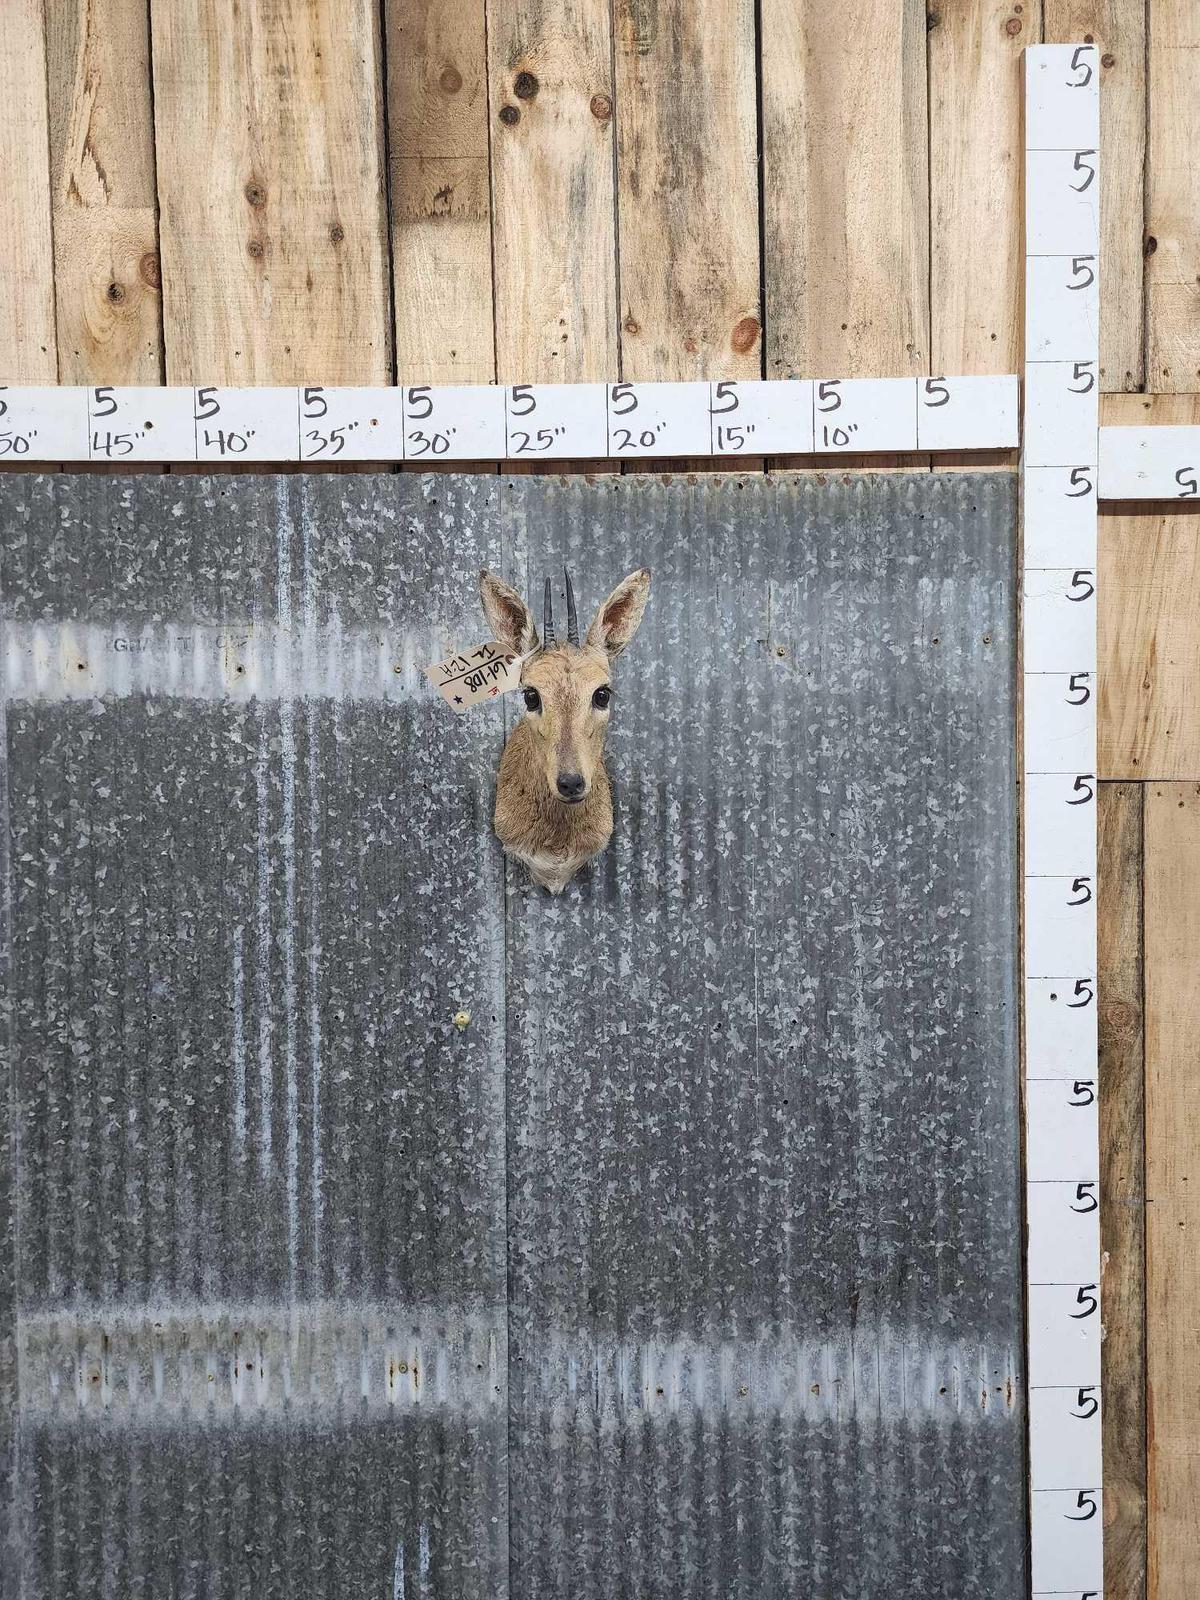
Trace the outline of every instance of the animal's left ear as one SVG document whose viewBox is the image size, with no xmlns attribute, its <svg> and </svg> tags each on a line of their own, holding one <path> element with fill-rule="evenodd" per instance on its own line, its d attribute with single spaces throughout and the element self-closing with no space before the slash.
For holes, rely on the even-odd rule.
<svg viewBox="0 0 1200 1600">
<path fill-rule="evenodd" d="M 587 635 L 588 645 L 604 649 L 611 658 L 623 651 L 632 639 L 642 619 L 648 599 L 651 575 L 649 569 L 642 568 L 623 579 L 610 594 L 600 607 Z"/>
<path fill-rule="evenodd" d="M 521 656 L 527 654 L 538 644 L 537 631 L 528 607 L 519 594 L 507 584 L 486 570 L 480 572 L 480 591 L 483 610 L 496 640 Z"/>
</svg>

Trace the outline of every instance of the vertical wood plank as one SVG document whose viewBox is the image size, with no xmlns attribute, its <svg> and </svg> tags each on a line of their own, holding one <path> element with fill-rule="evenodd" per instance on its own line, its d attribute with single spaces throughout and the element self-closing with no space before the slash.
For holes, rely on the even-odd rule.
<svg viewBox="0 0 1200 1600">
<path fill-rule="evenodd" d="M 813 0 L 762 0 L 762 94 L 767 378 L 901 376 L 928 372 L 929 350 L 925 10 L 919 0 L 844 0 L 834 8 Z"/>
<path fill-rule="evenodd" d="M 0 7 L 0 149 L 6 152 L 0 191 L 0 381 L 7 383 L 55 383 L 57 376 L 49 174 L 45 43 L 42 0 L 6 0 Z"/>
<path fill-rule="evenodd" d="M 163 374 L 148 16 L 145 0 L 46 0 L 54 265 L 60 381 L 66 383 L 156 384 Z"/>
<path fill-rule="evenodd" d="M 1128 506 L 1106 510 L 1100 517 L 1099 562 L 1099 684 L 1098 757 L 1101 776 L 1176 779 L 1200 777 L 1200 711 L 1196 699 L 1197 665 L 1200 659 L 1200 515 L 1165 507 Z"/>
<path fill-rule="evenodd" d="M 1099 789 L 1097 874 L 1101 1191 L 1101 1229 L 1104 1258 L 1103 1294 L 1104 1574 L 1107 1600 L 1145 1600 L 1146 1544 L 1144 1070 L 1142 1018 L 1142 899 L 1143 785 L 1105 783 Z"/>
<path fill-rule="evenodd" d="M 1101 195 L 1101 387 L 1108 391 L 1135 391 L 1144 383 L 1143 251 L 1146 102 L 1146 0 L 1043 0 L 1046 43 L 1094 42 L 1099 47 L 1101 68 L 1100 107 L 1103 168 Z"/>
<path fill-rule="evenodd" d="M 1200 388 L 1200 221 L 1196 201 L 1196 151 L 1200 143 L 1200 8 L 1191 0 L 1155 0 L 1151 9 L 1148 47 L 1147 254 L 1147 387 L 1154 391 L 1190 392 Z"/>
<path fill-rule="evenodd" d="M 493 0 L 488 13 L 489 97 L 491 107 L 497 376 L 504 383 L 599 381 L 618 372 L 616 250 L 614 195 L 612 36 L 609 0 Z"/>
<path fill-rule="evenodd" d="M 495 379 L 494 325 L 485 0 L 386 0 L 389 134 L 397 372 L 401 382 L 488 383 Z"/>
<path fill-rule="evenodd" d="M 382 383 L 391 381 L 391 325 L 382 150 L 382 93 L 378 16 L 372 0 L 348 0 L 336 7 L 289 0 L 242 9 L 236 23 L 221 0 L 152 0 L 152 33 L 166 364 L 168 381 Z"/>
<path fill-rule="evenodd" d="M 932 360 L 934 373 L 1008 373 L 1021 371 L 1023 279 L 1021 60 L 1024 46 L 1040 42 L 1042 25 L 1040 0 L 931 0 L 929 20 Z"/>
<path fill-rule="evenodd" d="M 1200 779 L 1200 713 L 1196 701 L 1197 663 L 1200 659 L 1200 515 L 1181 504 L 1157 505 L 1136 502 L 1105 507 L 1099 522 L 1098 645 L 1099 679 L 1098 758 L 1101 777 L 1157 779 Z M 1200 425 L 1200 396 L 1109 395 L 1101 402 L 1102 423 L 1115 426 L 1159 424 Z"/>
<path fill-rule="evenodd" d="M 1200 1415 L 1200 1250 L 1200 1078 L 1196 1057 L 1200 1023 L 1200 994 L 1196 981 L 1197 951 L 1200 947 L 1200 784 L 1152 784 L 1147 788 L 1145 843 L 1147 1307 L 1148 1589 L 1151 1600 L 1193 1600 L 1200 1566 L 1200 1451 L 1197 1447 L 1197 1419 Z"/>
<path fill-rule="evenodd" d="M 759 215 L 754 0 L 713 0 L 702 8 L 686 0 L 618 0 L 616 11 L 617 198 L 620 263 L 622 376 L 636 381 L 761 377 Z"/>
</svg>

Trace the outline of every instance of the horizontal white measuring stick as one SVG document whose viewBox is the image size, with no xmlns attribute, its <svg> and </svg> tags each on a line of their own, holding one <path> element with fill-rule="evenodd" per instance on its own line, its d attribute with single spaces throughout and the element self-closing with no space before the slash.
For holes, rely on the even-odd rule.
<svg viewBox="0 0 1200 1600">
<path fill-rule="evenodd" d="M 0 387 L 0 462 L 217 463 L 451 462 L 804 454 L 844 454 L 1007 449 L 1018 446 L 1018 386 L 1016 376 L 881 379 L 487 386 L 322 387 Z"/>
<path fill-rule="evenodd" d="M 1099 344 L 1098 177 L 1098 52 L 1094 46 L 1033 46 L 1026 51 L 1026 368 L 1022 469 L 1023 579 L 1025 1137 L 1032 1594 L 1099 1600 L 1102 1584 L 1099 1174 L 1096 1048 L 1096 544 Z"/>
<path fill-rule="evenodd" d="M 1100 428 L 1100 497 L 1107 500 L 1186 500 L 1200 498 L 1200 426 L 1161 426 L 1144 427 L 1126 426 Z"/>
</svg>

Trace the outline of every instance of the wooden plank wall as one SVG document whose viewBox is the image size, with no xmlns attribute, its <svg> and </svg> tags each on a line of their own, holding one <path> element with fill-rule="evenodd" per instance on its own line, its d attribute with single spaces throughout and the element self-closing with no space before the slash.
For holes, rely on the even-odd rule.
<svg viewBox="0 0 1200 1600">
<path fill-rule="evenodd" d="M 1200 209 L 1195 205 L 1200 124 L 1200 7 L 1187 0 L 747 0 L 347 0 L 339 6 L 296 0 L 232 9 L 214 0 L 8 0 L 0 8 L 0 372 L 7 382 L 501 381 L 1019 371 L 1021 325 L 1020 54 L 1027 43 L 1092 38 L 1102 47 L 1104 420 L 1200 421 Z M 1112 507 L 1101 527 L 1102 1027 L 1106 1282 L 1108 1600 L 1188 1600 L 1200 1583 L 1195 1230 L 1200 1111 L 1192 1043 L 1200 1023 L 1193 972 L 1200 900 L 1200 518 L 1190 512 Z"/>
</svg>

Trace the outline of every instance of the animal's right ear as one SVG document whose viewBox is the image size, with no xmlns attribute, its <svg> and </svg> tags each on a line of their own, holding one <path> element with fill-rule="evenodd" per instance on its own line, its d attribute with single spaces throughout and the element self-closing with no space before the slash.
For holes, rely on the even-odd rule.
<svg viewBox="0 0 1200 1600">
<path fill-rule="evenodd" d="M 526 655 L 538 645 L 538 636 L 531 612 L 525 602 L 515 590 L 485 569 L 480 573 L 480 591 L 483 609 L 495 640 L 520 655 Z"/>
</svg>

